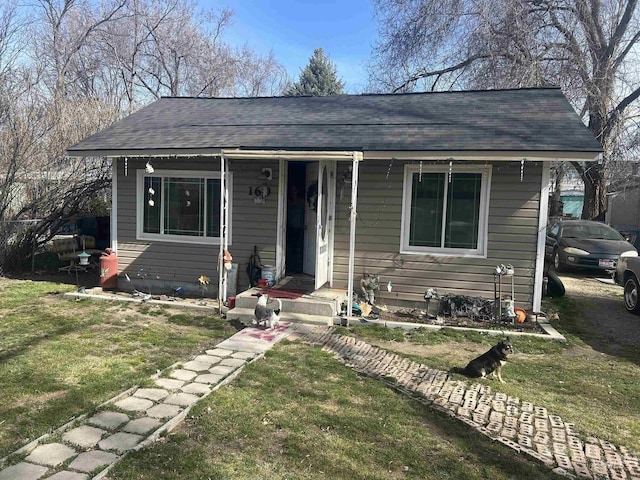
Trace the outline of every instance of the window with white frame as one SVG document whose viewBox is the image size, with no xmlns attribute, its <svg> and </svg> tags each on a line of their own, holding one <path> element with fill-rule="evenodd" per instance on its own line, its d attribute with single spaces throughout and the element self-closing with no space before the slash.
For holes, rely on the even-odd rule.
<svg viewBox="0 0 640 480">
<path fill-rule="evenodd" d="M 453 165 L 450 170 L 449 165 L 422 167 L 412 164 L 405 165 L 401 249 L 402 253 L 425 253 L 451 255 L 485 256 L 488 214 L 488 202 L 491 173 L 491 166 L 467 166 Z"/>
<path fill-rule="evenodd" d="M 219 243 L 220 229 L 220 174 L 215 172 L 163 171 L 157 170 L 151 175 L 140 169 L 137 180 L 137 238 L 197 243 Z M 229 198 L 231 198 L 231 174 L 228 175 Z"/>
</svg>

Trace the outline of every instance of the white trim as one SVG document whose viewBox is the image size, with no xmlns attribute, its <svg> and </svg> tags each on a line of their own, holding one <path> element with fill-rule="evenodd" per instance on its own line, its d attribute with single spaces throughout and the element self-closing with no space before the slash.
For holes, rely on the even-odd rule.
<svg viewBox="0 0 640 480">
<path fill-rule="evenodd" d="M 279 162 L 278 189 L 277 220 L 276 255 L 276 278 L 279 279 L 285 276 L 286 270 L 286 237 L 287 201 L 288 164 L 286 160 L 281 158 Z"/>
<path fill-rule="evenodd" d="M 355 249 L 356 237 L 357 200 L 358 196 L 359 162 L 362 161 L 362 153 L 358 152 L 354 152 L 352 160 L 351 204 L 350 207 L 350 229 L 349 250 L 348 273 L 347 308 L 347 317 L 349 321 L 353 315 L 353 294 Z"/>
<path fill-rule="evenodd" d="M 339 160 L 348 161 L 352 159 L 355 154 L 361 152 L 345 151 L 322 151 L 268 150 L 252 150 L 230 149 L 225 149 L 221 151 L 229 158 L 238 159 L 269 159 L 306 160 L 310 161 L 315 160 Z"/>
<path fill-rule="evenodd" d="M 335 216 L 336 212 L 337 180 L 337 165 L 335 161 L 331 163 L 329 171 L 328 188 L 328 207 L 329 209 L 327 217 L 328 226 L 330 226 L 329 235 L 327 239 L 328 255 L 328 261 L 327 272 L 329 287 L 334 288 L 334 275 L 335 243 L 335 233 L 336 225 Z"/>
<path fill-rule="evenodd" d="M 222 302 L 225 302 L 227 298 L 227 272 L 224 266 L 224 252 L 228 247 L 227 222 L 228 224 L 228 207 L 227 170 L 227 164 L 224 155 L 220 155 L 220 215 L 219 236 L 220 242 L 218 259 L 219 281 L 218 289 L 219 311 L 221 312 Z"/>
<path fill-rule="evenodd" d="M 448 256 L 482 258 L 487 258 L 489 204 L 491 185 L 492 165 L 453 165 L 453 173 L 478 173 L 482 175 L 480 200 L 478 216 L 478 244 L 476 249 L 468 249 L 410 246 L 408 240 L 411 209 L 411 198 L 413 174 L 420 172 L 420 166 L 415 164 L 405 164 L 404 168 L 403 189 L 400 246 L 400 254 L 417 254 L 437 256 Z M 449 165 L 434 165 L 430 164 L 422 166 L 422 173 L 442 173 L 447 175 L 449 171 Z M 446 197 L 446 188 L 444 193 Z"/>
<path fill-rule="evenodd" d="M 118 246 L 118 231 L 117 227 L 118 217 L 118 204 L 117 200 L 118 192 L 118 161 L 115 157 L 112 161 L 112 202 L 110 216 L 110 245 L 113 252 L 117 254 Z"/>
<path fill-rule="evenodd" d="M 539 210 L 538 233 L 536 257 L 534 275 L 533 312 L 541 312 L 541 307 L 544 270 L 546 232 L 546 226 L 548 219 L 548 210 L 549 196 L 551 184 L 550 173 L 550 164 L 543 164 L 542 176 L 540 193 Z"/>
<path fill-rule="evenodd" d="M 209 179 L 221 179 L 220 171 L 163 170 L 156 170 L 151 174 L 146 173 L 145 169 L 136 169 L 136 240 L 165 242 L 170 243 L 196 244 L 207 245 L 221 245 L 221 237 L 211 237 L 147 233 L 143 232 L 143 214 L 144 204 L 146 196 L 144 190 L 144 177 L 171 177 Z M 226 182 L 221 181 L 221 185 L 228 184 L 228 195 L 227 216 L 232 207 L 232 195 L 233 175 L 231 172 L 227 172 Z M 226 230 L 226 234 L 222 241 L 227 240 L 227 247 L 231 242 L 232 234 L 231 221 L 229 221 Z M 225 223 L 224 218 L 220 218 L 221 226 Z M 224 203 L 223 198 L 221 198 L 221 207 Z"/>
<path fill-rule="evenodd" d="M 129 149 L 115 150 L 68 150 L 67 154 L 71 157 L 103 157 L 110 158 L 119 157 L 138 158 L 215 157 L 224 154 L 228 159 L 271 158 L 284 158 L 294 160 L 309 160 L 332 159 L 348 161 L 352 160 L 355 151 L 319 151 L 255 150 L 197 148 L 189 150 L 179 149 L 165 149 L 133 150 Z M 602 152 L 590 151 L 480 151 L 417 151 L 372 151 L 358 152 L 363 154 L 363 160 L 387 160 L 392 157 L 401 160 L 444 160 L 483 161 L 487 160 L 498 161 L 520 161 L 524 159 L 531 161 L 560 161 L 564 160 L 585 161 L 597 161 Z"/>
<path fill-rule="evenodd" d="M 601 153 L 595 152 L 574 152 L 552 151 L 533 151 L 529 152 L 507 151 L 363 151 L 364 160 L 388 160 L 392 158 L 399 160 L 410 160 L 417 161 L 421 160 L 432 161 L 441 161 L 445 162 L 454 161 L 505 161 L 509 162 L 514 161 L 541 161 L 545 162 L 573 160 L 574 161 L 596 161 Z"/>
</svg>

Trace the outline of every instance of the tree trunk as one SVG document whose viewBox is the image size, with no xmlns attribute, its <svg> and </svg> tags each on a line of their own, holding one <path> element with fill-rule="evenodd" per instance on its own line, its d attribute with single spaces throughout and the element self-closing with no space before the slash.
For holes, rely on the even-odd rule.
<svg viewBox="0 0 640 480">
<path fill-rule="evenodd" d="M 561 194 L 562 192 L 560 186 L 564 176 L 564 170 L 561 168 L 556 169 L 555 188 L 550 198 L 549 211 L 549 217 L 559 217 L 563 215 L 563 209 L 561 203 Z"/>
<path fill-rule="evenodd" d="M 604 221 L 607 207 L 606 189 L 606 185 L 603 165 L 594 163 L 587 168 L 582 176 L 584 184 L 584 201 L 582 213 L 582 219 L 595 220 Z"/>
</svg>

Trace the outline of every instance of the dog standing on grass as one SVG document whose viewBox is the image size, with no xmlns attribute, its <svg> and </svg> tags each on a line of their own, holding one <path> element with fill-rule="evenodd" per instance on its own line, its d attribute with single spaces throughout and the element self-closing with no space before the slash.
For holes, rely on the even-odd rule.
<svg viewBox="0 0 640 480">
<path fill-rule="evenodd" d="M 458 373 L 461 373 L 471 378 L 484 378 L 491 374 L 499 379 L 500 383 L 506 383 L 501 376 L 502 367 L 506 364 L 508 355 L 513 354 L 514 352 L 509 336 L 505 340 L 501 341 L 486 352 L 469 362 L 463 370 L 458 369 Z"/>
<path fill-rule="evenodd" d="M 279 325 L 279 315 L 282 308 L 282 303 L 280 299 L 275 299 L 278 305 L 277 309 L 271 309 L 267 308 L 267 303 L 269 299 L 268 295 L 258 295 L 258 300 L 254 312 L 255 317 L 254 321 L 258 327 L 262 324 L 266 327 L 273 329 Z"/>
</svg>

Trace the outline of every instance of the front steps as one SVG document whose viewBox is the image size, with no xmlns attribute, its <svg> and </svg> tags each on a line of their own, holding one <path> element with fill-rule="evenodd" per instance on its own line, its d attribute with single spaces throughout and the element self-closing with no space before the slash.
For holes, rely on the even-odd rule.
<svg viewBox="0 0 640 480">
<path fill-rule="evenodd" d="M 344 291 L 323 288 L 312 293 L 303 295 L 299 298 L 291 299 L 281 298 L 282 306 L 279 319 L 284 322 L 289 322 L 322 325 L 333 325 L 340 322 L 339 316 L 341 305 L 347 296 Z M 250 326 L 254 319 L 254 311 L 257 300 L 257 295 L 261 292 L 261 288 L 252 288 L 237 295 L 234 308 L 226 312 L 227 320 L 238 320 Z M 269 308 L 276 307 L 276 302 L 272 300 L 268 303 Z"/>
</svg>

